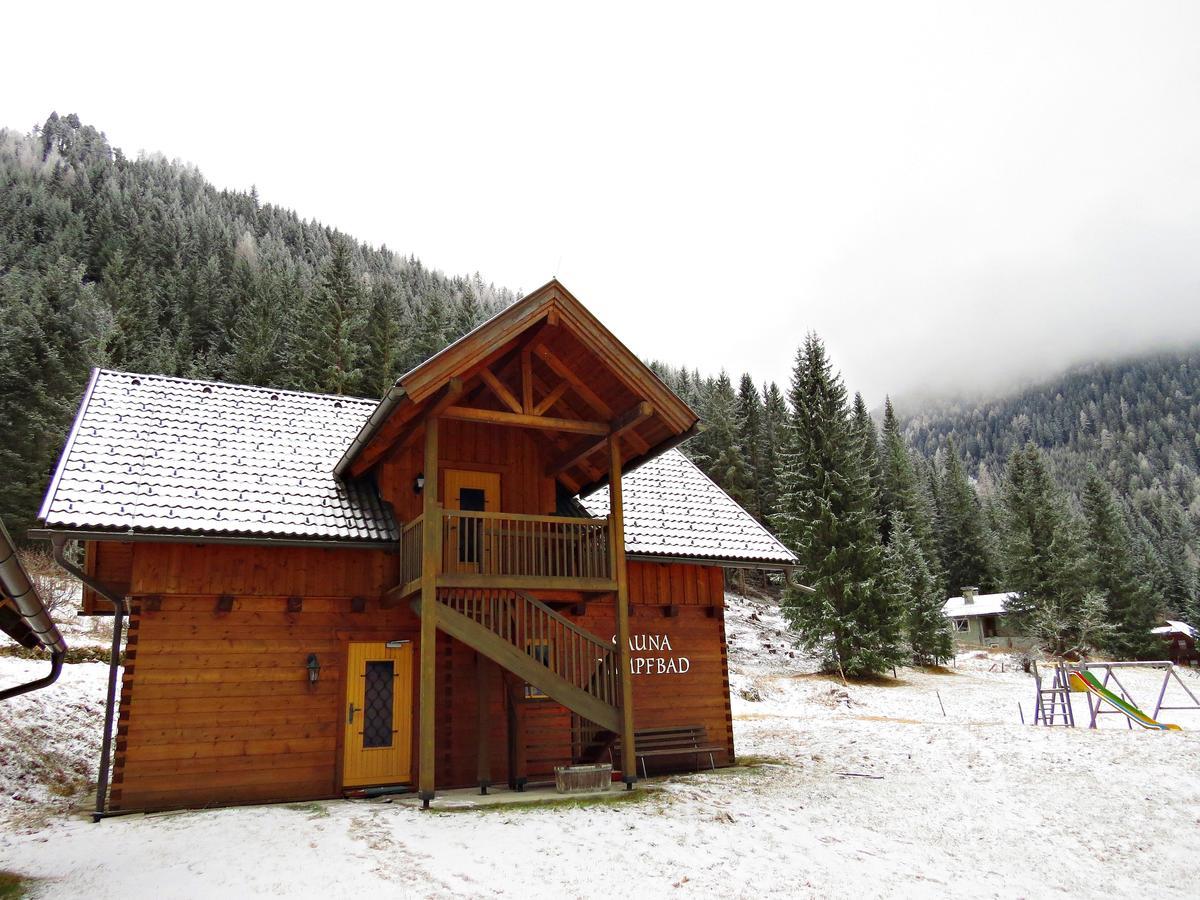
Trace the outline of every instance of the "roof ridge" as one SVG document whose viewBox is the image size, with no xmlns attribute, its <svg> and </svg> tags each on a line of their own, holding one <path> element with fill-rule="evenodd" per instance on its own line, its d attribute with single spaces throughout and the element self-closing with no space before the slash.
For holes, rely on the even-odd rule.
<svg viewBox="0 0 1200 900">
<path fill-rule="evenodd" d="M 98 375 L 125 376 L 135 378 L 145 378 L 184 384 L 207 385 L 217 387 L 283 394 L 299 397 L 319 398 L 325 400 L 347 401 L 367 405 L 376 406 L 380 401 L 373 398 L 348 395 L 312 392 L 208 379 L 199 379 L 114 369 L 101 368 L 97 370 Z"/>
</svg>

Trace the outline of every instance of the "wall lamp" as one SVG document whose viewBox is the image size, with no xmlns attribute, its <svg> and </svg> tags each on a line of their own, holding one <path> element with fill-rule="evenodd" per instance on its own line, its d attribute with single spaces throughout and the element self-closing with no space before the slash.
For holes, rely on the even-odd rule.
<svg viewBox="0 0 1200 900">
<path fill-rule="evenodd" d="M 421 494 L 425 484 L 425 477 L 423 472 L 417 474 L 414 480 L 413 485 L 414 494 Z"/>
<path fill-rule="evenodd" d="M 308 674 L 309 683 L 315 685 L 318 681 L 321 667 L 317 655 L 311 652 L 308 656 L 306 666 Z"/>
</svg>

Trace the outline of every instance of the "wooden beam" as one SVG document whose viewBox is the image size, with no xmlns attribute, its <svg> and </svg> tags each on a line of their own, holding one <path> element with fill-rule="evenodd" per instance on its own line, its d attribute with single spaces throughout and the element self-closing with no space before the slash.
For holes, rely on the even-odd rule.
<svg viewBox="0 0 1200 900">
<path fill-rule="evenodd" d="M 483 368 L 480 373 L 482 379 L 497 397 L 515 413 L 528 412 L 511 392 L 496 376 L 489 368 Z"/>
<path fill-rule="evenodd" d="M 527 414 L 533 414 L 534 405 L 533 400 L 532 367 L 531 349 L 527 346 L 522 350 L 521 357 L 522 411 Z"/>
<path fill-rule="evenodd" d="M 573 577 L 569 576 L 509 575 L 494 575 L 469 573 L 446 573 L 439 576 L 438 586 L 442 588 L 515 590 L 548 590 L 591 592 L 613 592 L 616 588 L 615 579 Z"/>
<path fill-rule="evenodd" d="M 350 473 L 355 477 L 360 476 L 377 462 L 384 458 L 391 459 L 412 441 L 414 437 L 429 418 L 439 416 L 444 408 L 454 404 L 462 395 L 464 388 L 463 379 L 455 377 L 449 380 L 439 397 L 425 413 L 417 415 L 403 426 L 392 439 L 380 442 L 376 447 L 369 445 L 355 460 Z"/>
<path fill-rule="evenodd" d="M 545 417 L 457 406 L 451 406 L 445 410 L 442 417 L 448 419 L 545 430 L 597 435 L 607 435 L 609 431 L 609 424 L 601 422 Z"/>
<path fill-rule="evenodd" d="M 611 408 L 568 366 L 541 343 L 534 350 L 535 354 L 553 371 L 560 377 L 568 381 L 581 398 L 606 420 L 612 419 L 614 414 Z"/>
<path fill-rule="evenodd" d="M 630 630 L 628 577 L 624 535 L 622 479 L 621 475 L 622 459 L 619 437 L 614 436 L 609 440 L 610 460 L 610 483 L 609 544 L 612 557 L 612 573 L 617 583 L 616 600 L 616 623 L 621 696 L 621 764 L 623 780 L 630 789 L 637 778 L 636 770 L 632 675 L 629 642 Z"/>
<path fill-rule="evenodd" d="M 654 414 L 654 407 L 649 403 L 642 400 L 612 423 L 609 435 L 595 440 L 590 439 L 571 449 L 550 463 L 545 473 L 550 476 L 556 476 L 576 466 L 604 448 L 606 442 L 615 437 L 620 437 L 626 432 L 636 427 Z"/>
<path fill-rule="evenodd" d="M 476 678 L 477 682 L 477 781 L 481 794 L 486 794 L 491 783 L 490 732 L 492 689 L 492 678 L 494 663 L 482 654 L 477 654 Z"/>
<path fill-rule="evenodd" d="M 570 386 L 569 382 L 563 380 L 539 402 L 535 405 L 532 411 L 534 415 L 542 415 L 552 407 L 563 396 Z"/>
<path fill-rule="evenodd" d="M 438 621 L 436 597 L 437 579 L 440 570 L 442 523 L 439 501 L 438 448 L 439 418 L 426 419 L 425 454 L 423 469 L 426 480 L 423 495 L 423 524 L 421 598 L 422 613 L 420 630 L 419 741 L 419 796 L 426 809 L 435 795 L 436 724 L 435 697 L 437 625 Z"/>
</svg>

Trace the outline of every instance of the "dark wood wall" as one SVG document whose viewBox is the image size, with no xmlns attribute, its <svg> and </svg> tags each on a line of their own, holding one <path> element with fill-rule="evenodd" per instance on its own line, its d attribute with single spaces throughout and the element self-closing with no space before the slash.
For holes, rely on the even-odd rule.
<svg viewBox="0 0 1200 900">
<path fill-rule="evenodd" d="M 131 545 L 130 586 L 134 607 L 122 694 L 111 803 L 114 809 L 149 809 L 319 798 L 339 795 L 345 700 L 344 672 L 346 644 L 351 641 L 419 640 L 419 621 L 407 607 L 383 610 L 377 599 L 394 578 L 395 557 L 379 552 L 139 543 Z M 636 728 L 704 724 L 712 740 L 729 748 L 717 763 L 732 760 L 733 748 L 723 624 L 723 575 L 718 567 L 631 562 L 632 635 L 667 635 L 671 651 L 635 651 L 633 657 L 687 658 L 688 673 L 634 674 Z M 471 648 L 442 635 L 438 647 L 438 786 L 472 786 L 476 780 L 479 658 Z M 529 778 L 536 779 L 569 760 L 571 715 L 551 700 L 524 700 L 522 687 L 510 678 L 495 678 L 489 706 L 492 780 L 502 784 L 509 775 L 509 710 L 519 715 Z M 601 596 L 572 619 L 607 639 L 616 631 L 612 599 Z M 309 685 L 305 665 L 309 653 L 317 653 L 322 667 L 317 685 Z M 584 600 L 556 594 L 555 602 Z M 691 759 L 664 761 L 687 767 Z"/>
<path fill-rule="evenodd" d="M 554 480 L 544 472 L 550 455 L 546 447 L 522 429 L 492 427 L 477 423 L 444 420 L 439 427 L 439 472 L 443 477 L 446 469 L 462 469 L 500 473 L 501 484 L 500 510 L 511 513 L 535 515 L 554 514 L 556 499 Z M 391 504 L 402 525 L 421 513 L 421 496 L 412 489 L 415 477 L 424 470 L 422 429 L 405 447 L 382 463 L 376 470 L 377 483 L 382 497 Z M 442 485 L 438 484 L 438 497 L 442 497 Z"/>
</svg>

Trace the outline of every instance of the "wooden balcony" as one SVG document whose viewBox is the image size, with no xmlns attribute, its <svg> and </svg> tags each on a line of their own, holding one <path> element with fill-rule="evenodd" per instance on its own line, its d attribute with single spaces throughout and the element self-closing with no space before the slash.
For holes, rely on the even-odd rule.
<svg viewBox="0 0 1200 900">
<path fill-rule="evenodd" d="M 440 565 L 436 583 L 438 587 L 608 591 L 616 591 L 608 518 L 594 519 L 473 511 L 437 510 L 440 527 Z M 399 587 L 391 593 L 397 600 L 419 591 L 422 574 L 425 519 L 423 515 L 406 524 L 401 533 Z"/>
</svg>

